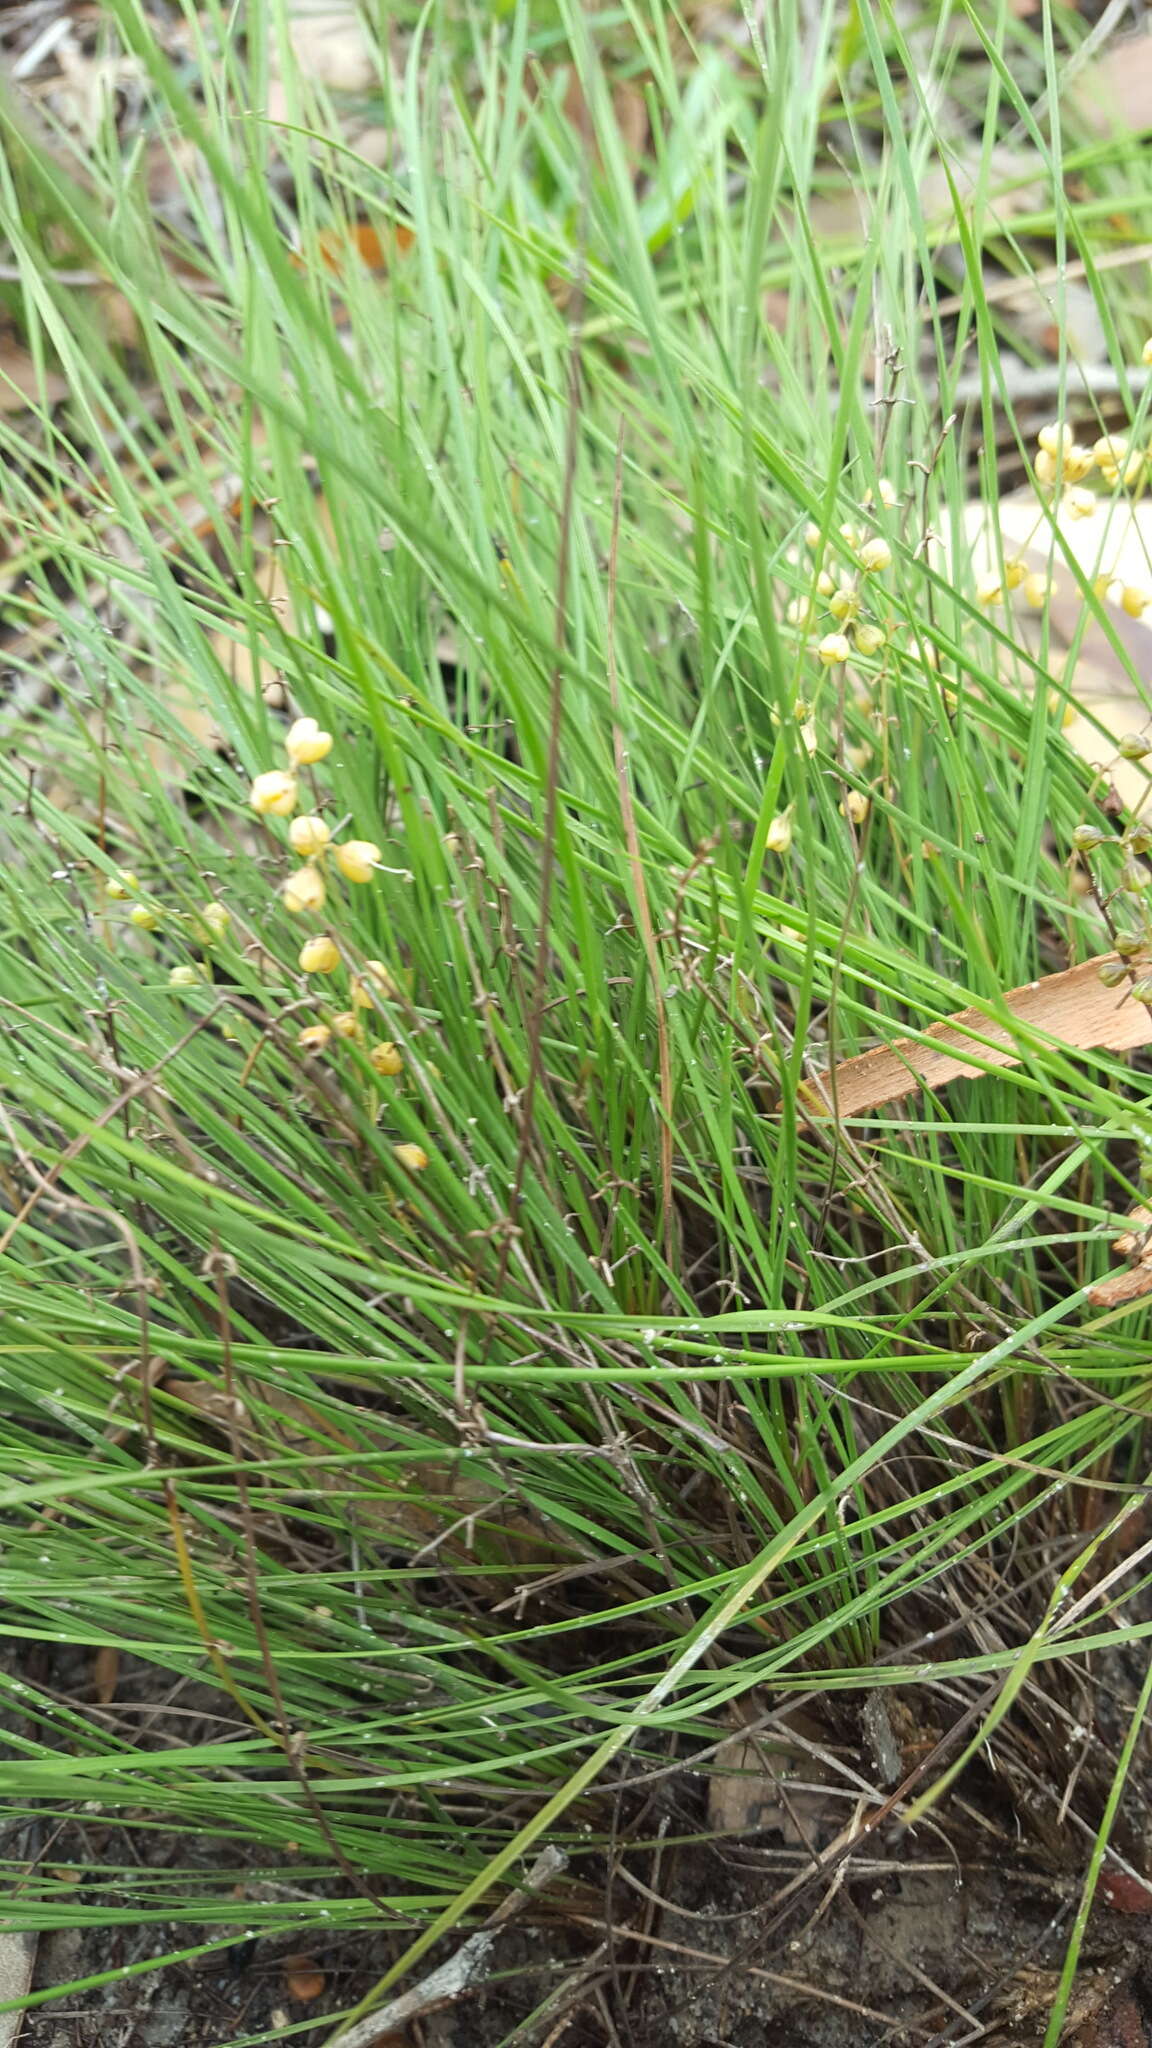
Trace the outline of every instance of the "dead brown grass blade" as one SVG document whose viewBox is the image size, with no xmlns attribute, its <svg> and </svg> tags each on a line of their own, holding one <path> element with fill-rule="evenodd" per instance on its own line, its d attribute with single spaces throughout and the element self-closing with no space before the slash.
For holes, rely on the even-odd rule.
<svg viewBox="0 0 1152 2048">
<path fill-rule="evenodd" d="M 1107 988 L 1100 978 L 1100 966 L 1114 963 L 1115 955 L 1093 960 L 1007 992 L 1002 1003 L 1012 1020 L 1009 1026 L 975 1005 L 929 1028 L 924 1038 L 903 1038 L 845 1061 L 806 1087 L 805 1106 L 810 1116 L 856 1117 L 922 1088 L 937 1090 L 957 1078 L 973 1078 L 990 1069 L 1012 1068 L 1022 1063 L 1016 1032 L 1037 1032 L 1074 1051 L 1096 1048 L 1125 1052 L 1152 1042 L 1152 1014 L 1145 1005 L 1132 999 L 1127 988 Z"/>
</svg>

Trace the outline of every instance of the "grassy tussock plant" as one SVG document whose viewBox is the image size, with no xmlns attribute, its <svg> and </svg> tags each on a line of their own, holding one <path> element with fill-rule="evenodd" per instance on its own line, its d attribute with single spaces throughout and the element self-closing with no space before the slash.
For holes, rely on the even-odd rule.
<svg viewBox="0 0 1152 2048">
<path fill-rule="evenodd" d="M 845 1056 L 1109 947 L 1098 903 L 1069 863 L 1085 832 L 1112 833 L 1106 781 L 1067 744 L 1039 583 L 1040 643 L 1017 631 L 1011 562 L 980 588 L 963 540 L 972 477 L 1013 403 L 980 264 L 994 164 L 954 229 L 968 269 L 950 310 L 917 200 L 917 168 L 938 142 L 899 30 L 866 7 L 852 51 L 767 9 L 764 47 L 677 60 L 666 8 L 628 8 L 656 141 L 636 182 L 584 9 L 443 10 L 381 63 L 380 104 L 396 145 L 384 171 L 334 141 L 333 111 L 293 68 L 276 11 L 188 16 L 188 66 L 173 71 L 128 1 L 112 10 L 182 187 L 185 231 L 159 226 L 105 136 L 92 167 L 99 203 L 46 159 L 20 157 L 57 235 L 20 234 L 12 169 L 0 170 L 31 346 L 68 378 L 69 402 L 29 422 L 2 418 L 13 684 L 53 677 L 48 711 L 14 687 L 3 742 L 0 1331 L 5 1483 L 0 1595 L 40 1679 L 5 1670 L 8 1816 L 61 1832 L 36 1864 L 11 1834 L 12 1917 L 32 1925 L 179 1919 L 211 1946 L 257 1931 L 393 1924 L 421 1943 L 494 1902 L 542 1835 L 588 1876 L 611 1817 L 597 1787 L 710 1751 L 739 1712 L 818 1694 L 846 1751 L 878 1686 L 907 1703 L 906 1801 L 927 1799 L 974 1732 L 993 1743 L 999 1800 L 1025 1798 L 1012 1701 L 1061 1730 L 1080 1712 L 1087 1665 L 1138 1629 L 1109 1535 L 1145 1478 L 1146 1348 L 1139 1319 L 1093 1312 L 1086 1290 L 1109 1267 L 1109 1222 L 1141 1194 L 1150 1117 L 1123 1061 L 1028 1036 L 1021 1065 L 838 1127 L 805 1120 L 800 1085 Z M 1131 420 L 1040 437 L 1040 541 L 1065 578 L 1053 494 L 1142 491 L 1149 432 L 1134 286 L 1111 273 L 1108 342 Z M 1148 165 L 1095 148 L 1072 198 L 1008 71 L 993 69 L 985 146 L 1022 121 L 1046 179 L 1045 232 L 1089 265 L 1096 195 L 1137 218 Z M 859 230 L 832 252 L 809 232 L 806 195 L 830 161 L 804 63 L 842 103 L 839 155 L 855 132 Z M 60 237 L 130 304 L 137 336 L 125 356 L 53 274 Z M 1101 1825 L 1124 1762 L 1101 1741 L 1075 1784 L 1077 1841 Z M 393 256 L 383 276 L 353 254 L 361 222 Z M 175 1744 L 149 1718 L 160 1697 L 189 1705 Z M 93 1700 L 90 1658 L 119 1657 L 114 1696 Z M 564 110 L 574 71 L 589 112 L 588 146 Z M 262 118 L 271 50 L 284 80 L 280 116 Z M 212 1853 L 150 1859 L 157 1830 Z M 1081 578 L 1085 616 L 1107 618 L 1113 593 Z M 983 400 L 954 400 L 974 364 Z"/>
</svg>

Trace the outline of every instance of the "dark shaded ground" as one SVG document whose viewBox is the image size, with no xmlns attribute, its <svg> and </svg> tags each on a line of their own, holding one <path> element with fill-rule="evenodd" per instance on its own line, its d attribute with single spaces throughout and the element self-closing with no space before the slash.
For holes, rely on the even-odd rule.
<svg viewBox="0 0 1152 2048">
<path fill-rule="evenodd" d="M 871 2048 L 973 2042 L 1028 2048 L 1043 2041 L 1073 1900 L 1024 1869 L 970 1871 L 961 1881 L 938 1863 L 846 1879 L 826 1911 L 812 1910 L 766 1939 L 760 1897 L 779 1881 L 756 1870 L 756 1850 L 729 1846 L 678 1857 L 668 1882 L 667 1904 L 646 1931 L 635 1894 L 620 1905 L 631 1920 L 612 1948 L 563 1924 L 511 1929 L 497 1939 L 487 1987 L 387 2038 L 389 2048 L 495 2048 L 527 2021 L 522 2043 L 645 2048 Z M 336 2014 L 369 1989 L 390 1960 L 390 1943 L 365 1932 L 308 1948 L 327 1981 L 321 1998 L 301 2003 L 286 1989 L 284 1938 L 258 1942 L 226 1962 L 185 1965 L 71 1997 L 26 2016 L 20 2048 L 213 2048 L 243 2036 L 310 2025 L 292 2039 L 324 2040 L 323 2014 Z M 1081 2048 L 1132 2048 L 1152 2041 L 1152 1922 L 1103 1909 L 1097 1914 L 1066 2040 Z M 41 1939 L 36 1987 L 164 1954 L 181 1941 L 180 1929 L 63 1931 Z"/>
<path fill-rule="evenodd" d="M 477 1981 L 449 2006 L 431 2004 L 406 2030 L 379 2036 L 385 2048 L 732 2048 L 932 2048 L 978 2042 L 997 2048 L 1041 2048 L 1087 1860 L 1086 1844 L 1063 1871 L 998 1792 L 994 1771 L 975 1765 L 948 1804 L 915 1831 L 890 1820 L 836 1860 L 852 1810 L 811 1761 L 739 1749 L 723 1777 L 688 1770 L 622 1808 L 614 1876 L 602 1854 L 574 1864 L 516 1920 L 498 1930 Z M 365 1995 L 396 1956 L 395 1935 L 368 1927 L 322 1939 L 281 1934 L 256 1939 L 227 1953 L 68 1995 L 25 2016 L 19 2048 L 216 2048 L 252 2036 L 326 2042 L 336 2015 Z M 1065 2041 L 1072 2048 L 1148 2048 L 1152 2041 L 1152 1897 L 1130 1879 L 1112 1882 L 1093 1911 Z M 204 1930 L 170 1925 L 60 1931 L 41 1938 L 33 1987 L 39 1989 L 163 1957 L 204 1937 Z M 138 1833 L 134 1849 L 164 1862 L 203 1863 L 206 1843 Z M 1126 1839 L 1144 1838 L 1147 1808 L 1143 1765 L 1127 1802 Z M 423 1977 L 460 1951 L 465 1936 L 451 1936 L 428 1960 Z M 293 1995 L 304 1974 L 301 1952 L 323 1986 L 314 1997 Z M 237 1882 L 259 1897 L 260 1877 L 237 1866 Z M 745 1832 L 713 1833 L 743 1816 Z"/>
</svg>

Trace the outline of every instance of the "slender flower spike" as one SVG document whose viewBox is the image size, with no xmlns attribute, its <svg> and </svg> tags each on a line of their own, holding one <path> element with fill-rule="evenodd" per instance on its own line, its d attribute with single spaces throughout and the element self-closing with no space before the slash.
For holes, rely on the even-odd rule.
<svg viewBox="0 0 1152 2048">
<path fill-rule="evenodd" d="M 306 973 L 328 974 L 336 971 L 340 964 L 339 950 L 331 937 L 325 935 L 308 939 L 299 953 L 299 967 Z"/>
<path fill-rule="evenodd" d="M 333 846 L 333 857 L 341 873 L 347 881 L 354 883 L 366 883 L 370 881 L 380 862 L 380 848 L 372 842 L 353 840 Z"/>
<path fill-rule="evenodd" d="M 294 851 L 304 859 L 313 859 L 322 855 L 328 847 L 331 836 L 328 825 L 319 816 L 303 815 L 292 820 L 289 829 L 289 841 Z"/>
<path fill-rule="evenodd" d="M 301 1050 L 310 1054 L 322 1052 L 330 1042 L 333 1030 L 325 1023 L 317 1023 L 306 1027 L 298 1034 L 297 1044 Z"/>
<path fill-rule="evenodd" d="M 125 900 L 138 890 L 139 885 L 136 875 L 127 870 L 120 870 L 105 881 L 105 894 L 112 900 Z"/>
<path fill-rule="evenodd" d="M 403 1071 L 404 1061 L 397 1047 L 391 1041 L 382 1041 L 373 1045 L 368 1052 L 368 1059 L 375 1072 L 385 1077 L 395 1077 Z"/>
<path fill-rule="evenodd" d="M 858 560 L 862 569 L 868 573 L 878 573 L 888 569 L 892 563 L 892 550 L 887 540 L 882 535 L 876 535 L 865 542 L 858 552 Z"/>
<path fill-rule="evenodd" d="M 790 851 L 793 835 L 791 807 L 773 818 L 768 828 L 765 844 L 768 851 L 781 856 L 785 855 Z"/>
<path fill-rule="evenodd" d="M 403 1167 L 412 1172 L 418 1172 L 423 1170 L 429 1165 L 428 1156 L 421 1146 L 413 1143 L 401 1143 L 393 1147 L 394 1156 Z"/>
<path fill-rule="evenodd" d="M 293 915 L 319 912 L 323 909 L 326 898 L 326 890 L 323 877 L 317 868 L 309 864 L 301 868 L 284 883 L 281 891 L 285 908 Z"/>
<path fill-rule="evenodd" d="M 342 1039 L 355 1039 L 361 1037 L 361 1023 L 354 1010 L 334 1014 L 332 1021 L 332 1029 L 336 1036 Z"/>
<path fill-rule="evenodd" d="M 274 770 L 257 775 L 252 783 L 249 800 L 252 808 L 260 815 L 289 816 L 294 808 L 297 800 L 297 785 L 295 776 L 284 771 Z"/>
<path fill-rule="evenodd" d="M 287 754 L 293 768 L 317 763 L 326 758 L 333 746 L 333 736 L 322 729 L 314 718 L 305 717 L 296 720 L 289 729 L 285 741 Z"/>
<path fill-rule="evenodd" d="M 849 658 L 851 650 L 847 638 L 841 633 L 829 633 L 820 642 L 817 649 L 818 657 L 824 665 L 830 667 L 845 661 Z"/>
<path fill-rule="evenodd" d="M 129 922 L 137 928 L 146 931 L 155 931 L 159 926 L 161 921 L 158 913 L 145 904 L 137 904 L 129 912 Z"/>
<path fill-rule="evenodd" d="M 231 923 L 231 915 L 225 905 L 215 900 L 203 906 L 199 913 L 200 920 L 214 941 L 221 942 L 227 937 Z"/>
</svg>

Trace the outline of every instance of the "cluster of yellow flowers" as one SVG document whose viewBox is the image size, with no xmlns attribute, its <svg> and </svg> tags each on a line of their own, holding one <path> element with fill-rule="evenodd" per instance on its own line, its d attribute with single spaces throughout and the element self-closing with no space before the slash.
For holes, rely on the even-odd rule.
<svg viewBox="0 0 1152 2048">
<path fill-rule="evenodd" d="M 856 656 L 873 657 L 889 643 L 886 627 L 875 617 L 877 580 L 893 563 L 893 551 L 887 538 L 880 532 L 867 533 L 853 520 L 840 525 L 831 550 L 826 550 L 821 529 L 812 522 L 804 531 L 805 546 L 817 559 L 815 580 L 809 595 L 792 599 L 785 609 L 786 622 L 816 639 L 814 651 L 822 669 L 832 670 Z M 793 838 L 793 805 L 771 819 L 765 838 L 766 851 L 782 856 L 789 854 Z M 793 710 L 808 752 L 818 745 L 812 703 L 799 699 Z M 875 495 L 869 490 L 861 502 L 867 513 L 877 500 L 886 511 L 897 507 L 900 499 L 890 479 L 880 478 Z M 870 799 L 860 791 L 849 791 L 839 810 L 854 824 L 862 824 L 870 812 Z M 835 623 L 832 630 L 823 631 L 818 615 L 822 605 Z"/>
<path fill-rule="evenodd" d="M 323 761 L 331 751 L 334 739 L 312 718 L 298 718 L 289 729 L 285 742 L 290 769 L 265 771 L 254 778 L 249 796 L 252 807 L 261 816 L 292 817 L 288 835 L 293 850 L 301 857 L 305 864 L 285 881 L 280 892 L 286 908 L 293 914 L 318 913 L 324 909 L 327 893 L 323 864 L 328 854 L 345 880 L 351 883 L 368 883 L 380 864 L 380 848 L 367 840 L 334 841 L 327 823 L 317 815 L 293 816 L 299 797 L 297 769 Z"/>
<path fill-rule="evenodd" d="M 104 882 L 105 897 L 113 902 L 130 901 L 132 906 L 128 912 L 128 921 L 137 931 L 154 932 L 161 928 L 164 918 L 159 903 L 150 898 L 133 871 L 118 868 Z M 228 935 L 232 917 L 224 904 L 214 900 L 201 906 L 190 919 L 181 919 L 198 943 L 208 946 L 222 943 Z M 209 979 L 209 969 L 202 964 L 195 968 L 174 968 L 169 976 L 172 986 L 188 986 Z"/>
<path fill-rule="evenodd" d="M 311 717 L 295 719 L 284 738 L 289 768 L 263 771 L 252 780 L 249 802 L 262 817 L 291 818 L 287 834 L 292 849 L 305 863 L 281 885 L 280 895 L 286 909 L 295 916 L 323 911 L 328 898 L 324 867 L 329 858 L 347 883 L 368 884 L 381 866 L 381 850 L 374 842 L 356 839 L 336 841 L 326 821 L 315 812 L 293 816 L 299 800 L 298 770 L 322 762 L 332 750 L 333 738 Z M 322 1055 L 334 1040 L 351 1040 L 363 1045 L 365 1036 L 359 1012 L 372 1009 L 379 997 L 396 997 L 400 991 L 384 962 L 368 959 L 361 970 L 350 972 L 349 1007 L 306 1026 L 298 1034 L 297 1044 L 308 1056 Z M 307 938 L 298 955 L 298 967 L 306 974 L 326 977 L 337 973 L 344 964 L 339 945 L 329 933 Z M 365 1057 L 377 1075 L 393 1079 L 404 1071 L 404 1058 L 392 1040 L 381 1040 L 364 1046 Z M 427 1167 L 429 1158 L 421 1146 L 406 1142 L 393 1147 L 395 1158 L 411 1172 Z"/>
<path fill-rule="evenodd" d="M 290 819 L 287 840 L 305 864 L 280 887 L 281 900 L 292 915 L 322 910 L 327 896 L 323 863 L 329 858 L 347 882 L 367 884 L 381 867 L 380 847 L 365 840 L 336 840 L 320 815 L 293 816 L 299 797 L 298 771 L 323 761 L 331 751 L 334 739 L 313 718 L 299 718 L 285 735 L 289 768 L 264 771 L 252 780 L 248 801 L 260 817 Z M 404 1073 L 405 1059 L 391 1038 L 369 1042 L 361 1019 L 383 1000 L 398 1000 L 401 990 L 385 962 L 370 959 L 349 968 L 348 1007 L 305 1026 L 296 1037 L 299 1050 L 309 1056 L 321 1055 L 334 1041 L 353 1040 L 376 1075 L 391 1079 Z M 223 903 L 214 899 L 191 913 L 164 908 L 129 869 L 115 869 L 105 879 L 104 892 L 110 903 L 129 903 L 128 922 L 139 931 L 153 933 L 163 930 L 206 950 L 223 945 L 231 933 L 232 915 Z M 332 976 L 345 965 L 341 950 L 331 933 L 308 937 L 298 953 L 298 967 L 307 975 Z M 168 972 L 168 986 L 175 991 L 194 991 L 213 981 L 212 969 L 206 959 L 176 963 Z M 409 1172 L 420 1172 L 430 1164 L 421 1145 L 404 1141 L 391 1148 L 398 1163 Z M 238 1035 L 226 1018 L 219 1026 L 227 1039 Z"/>
<path fill-rule="evenodd" d="M 1038 432 L 1034 474 L 1039 493 L 1058 493 L 1059 507 L 1069 519 L 1080 520 L 1093 517 L 1100 501 L 1096 493 L 1085 485 L 1084 479 L 1095 474 L 1109 491 L 1137 488 L 1147 480 L 1152 462 L 1152 447 L 1137 446 L 1125 435 L 1107 434 L 1090 444 L 1077 442 L 1071 426 L 1058 421 L 1048 423 Z M 1003 574 L 989 573 L 977 579 L 976 601 L 986 609 L 1003 602 L 1007 593 L 1019 589 L 1026 602 L 1040 610 L 1054 593 L 1049 576 L 1029 571 L 1019 555 L 1005 560 Z M 1124 584 L 1107 573 L 1094 579 L 1096 596 L 1118 603 L 1128 615 L 1138 618 L 1152 605 L 1152 589 Z M 1152 338 L 1142 352 L 1145 363 L 1152 367 Z"/>
<path fill-rule="evenodd" d="M 812 632 L 819 630 L 816 621 L 819 599 L 835 623 L 834 629 L 824 633 L 815 648 L 818 659 L 826 668 L 847 661 L 853 652 L 868 657 L 877 654 L 886 645 L 887 631 L 873 618 L 867 616 L 868 578 L 881 574 L 893 564 L 892 547 L 881 533 L 866 536 L 854 522 L 846 522 L 838 529 L 838 537 L 851 561 L 851 568 L 829 567 L 829 558 L 821 553 L 811 597 L 792 599 L 785 613 L 788 623 Z M 805 531 L 805 545 L 814 553 L 822 548 L 822 534 L 816 524 L 810 524 Z M 879 485 L 880 500 L 887 508 L 897 503 L 894 487 L 884 478 Z"/>
</svg>

